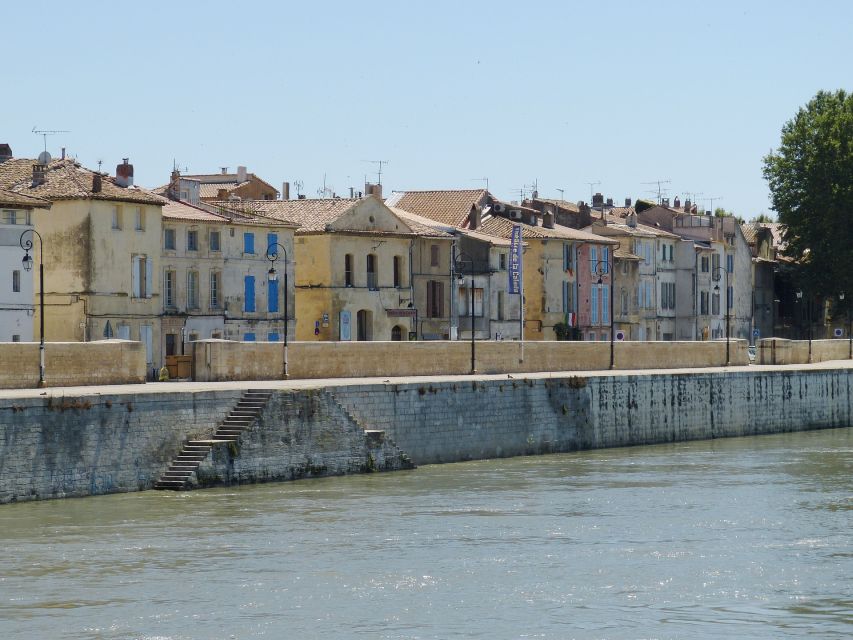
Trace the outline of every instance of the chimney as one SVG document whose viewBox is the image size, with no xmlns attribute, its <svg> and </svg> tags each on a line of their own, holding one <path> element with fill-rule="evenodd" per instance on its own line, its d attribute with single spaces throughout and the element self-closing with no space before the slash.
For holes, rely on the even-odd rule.
<svg viewBox="0 0 853 640">
<path fill-rule="evenodd" d="M 534 200 L 538 198 L 538 190 L 533 190 L 532 195 L 532 197 Z"/>
<path fill-rule="evenodd" d="M 133 185 L 133 165 L 129 164 L 129 158 L 124 158 L 122 164 L 116 166 L 116 185 L 123 187 L 129 187 Z"/>
<path fill-rule="evenodd" d="M 98 173 L 94 173 L 92 183 L 92 193 L 100 193 L 102 190 L 102 176 Z"/>
<path fill-rule="evenodd" d="M 632 228 L 636 228 L 637 224 L 637 216 L 636 212 L 630 212 L 626 218 L 626 225 Z"/>
<path fill-rule="evenodd" d="M 469 214 L 469 222 L 468 227 L 470 230 L 474 230 L 478 229 L 481 225 L 481 210 L 476 204 L 472 204 Z"/>
<path fill-rule="evenodd" d="M 180 200 L 180 172 L 176 167 L 171 173 L 167 196 L 168 197 L 173 200 Z"/>
<path fill-rule="evenodd" d="M 242 183 L 247 181 L 247 168 L 244 166 L 237 166 L 237 182 Z"/>
<path fill-rule="evenodd" d="M 67 148 L 63 147 L 61 149 L 61 158 L 63 161 L 66 157 L 66 149 Z"/>
<path fill-rule="evenodd" d="M 223 188 L 221 188 L 217 190 L 217 199 L 220 200 L 227 200 L 228 198 L 228 190 Z"/>
<path fill-rule="evenodd" d="M 0 163 L 13 158 L 11 146 L 3 142 L 0 146 Z"/>
<path fill-rule="evenodd" d="M 354 187 L 349 187 L 349 198 L 352 199 L 354 198 Z"/>
<path fill-rule="evenodd" d="M 286 181 L 282 183 L 282 200 L 290 200 L 290 182 Z"/>
<path fill-rule="evenodd" d="M 596 208 L 603 207 L 604 203 L 604 199 L 602 193 L 596 193 L 592 199 L 592 208 Z"/>
<path fill-rule="evenodd" d="M 690 212 L 691 208 L 691 201 L 689 198 L 685 200 L 684 209 L 685 212 Z"/>
<path fill-rule="evenodd" d="M 376 197 L 380 200 L 382 200 L 382 186 L 379 184 L 365 183 L 365 195 L 368 196 L 372 195 Z"/>
<path fill-rule="evenodd" d="M 32 179 L 32 187 L 43 185 L 47 179 L 45 177 L 46 165 L 42 164 L 33 164 Z"/>
<path fill-rule="evenodd" d="M 681 207 L 681 204 L 680 199 L 677 195 L 674 200 L 673 206 L 677 209 Z"/>
<path fill-rule="evenodd" d="M 542 227 L 549 229 L 554 229 L 555 219 L 555 215 L 553 205 L 546 207 L 542 215 Z"/>
<path fill-rule="evenodd" d="M 632 206 L 632 199 L 630 198 L 625 198 L 625 207 L 627 208 Z"/>
<path fill-rule="evenodd" d="M 221 167 L 221 173 L 222 175 L 226 175 L 228 172 L 228 167 Z"/>
<path fill-rule="evenodd" d="M 612 198 L 608 198 L 606 202 L 606 205 L 611 208 L 613 207 L 613 200 Z"/>
</svg>

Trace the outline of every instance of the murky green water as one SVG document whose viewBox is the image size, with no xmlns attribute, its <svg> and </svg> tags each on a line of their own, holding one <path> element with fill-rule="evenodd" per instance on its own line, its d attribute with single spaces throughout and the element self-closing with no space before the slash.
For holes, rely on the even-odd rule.
<svg viewBox="0 0 853 640">
<path fill-rule="evenodd" d="M 0 506 L 0 639 L 101 638 L 215 639 L 220 638 L 726 638 L 851 637 L 853 633 L 853 429 L 424 467 L 415 471 L 178 494 L 156 492 Z"/>
</svg>

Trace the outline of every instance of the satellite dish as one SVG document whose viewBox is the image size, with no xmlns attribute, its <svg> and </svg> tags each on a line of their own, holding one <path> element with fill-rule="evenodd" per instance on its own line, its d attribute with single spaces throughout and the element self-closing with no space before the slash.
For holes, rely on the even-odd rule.
<svg viewBox="0 0 853 640">
<path fill-rule="evenodd" d="M 44 165 L 49 164 L 51 160 L 51 156 L 48 151 L 44 151 L 39 154 L 38 159 L 38 163 Z"/>
</svg>

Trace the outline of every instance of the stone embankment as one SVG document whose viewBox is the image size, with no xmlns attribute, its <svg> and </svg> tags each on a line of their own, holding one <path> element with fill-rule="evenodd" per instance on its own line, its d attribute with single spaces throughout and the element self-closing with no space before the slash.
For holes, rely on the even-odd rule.
<svg viewBox="0 0 853 640">
<path fill-rule="evenodd" d="M 192 488 L 406 468 L 416 464 L 435 463 L 846 426 L 851 426 L 851 374 L 849 362 L 807 366 L 565 374 L 533 374 L 525 376 L 439 377 L 417 379 L 269 382 L 250 385 L 272 391 L 255 416 L 237 429 L 226 420 L 250 386 L 234 382 L 209 391 L 192 382 L 181 388 L 147 384 L 127 393 L 79 392 L 72 396 L 17 396 L 0 395 L 0 502 L 152 489 L 189 441 L 207 441 L 211 446 L 201 454 L 198 449 L 184 483 Z"/>
</svg>

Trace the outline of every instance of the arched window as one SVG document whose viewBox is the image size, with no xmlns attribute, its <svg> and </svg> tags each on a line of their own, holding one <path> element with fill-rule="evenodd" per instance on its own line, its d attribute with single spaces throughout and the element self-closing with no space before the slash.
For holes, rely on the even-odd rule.
<svg viewBox="0 0 853 640">
<path fill-rule="evenodd" d="M 391 341 L 401 341 L 402 339 L 403 330 L 401 326 L 396 325 L 392 328 L 391 335 Z"/>
</svg>

